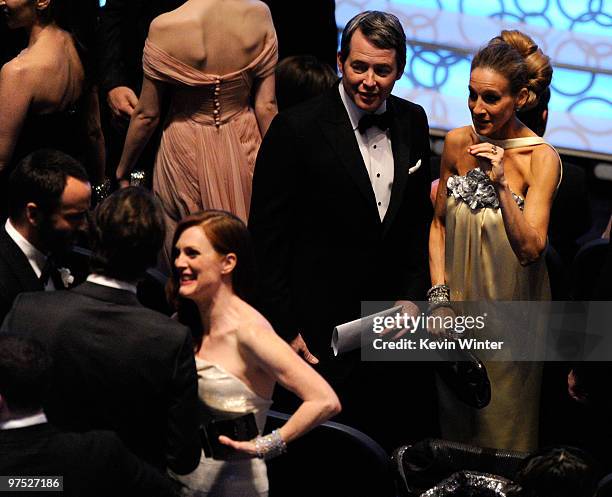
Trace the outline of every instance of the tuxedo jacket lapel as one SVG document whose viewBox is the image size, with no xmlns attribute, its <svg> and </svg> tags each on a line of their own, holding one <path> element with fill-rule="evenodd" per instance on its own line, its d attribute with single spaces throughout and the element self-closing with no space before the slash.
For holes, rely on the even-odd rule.
<svg viewBox="0 0 612 497">
<path fill-rule="evenodd" d="M 330 96 L 327 111 L 320 120 L 320 126 L 331 147 L 335 150 L 342 163 L 362 194 L 365 200 L 371 207 L 373 211 L 377 213 L 376 201 L 369 177 L 346 110 L 338 92 L 337 86 L 334 87 Z"/>
<path fill-rule="evenodd" d="M 383 221 L 384 227 L 384 232 L 387 232 L 394 220 L 403 200 L 404 192 L 408 179 L 408 170 L 410 166 L 410 143 L 412 136 L 409 119 L 402 119 L 398 112 L 393 108 L 393 97 L 387 98 L 387 108 L 391 110 L 393 116 L 393 120 L 390 129 L 390 134 L 394 163 L 394 176 L 389 206 Z"/>
<path fill-rule="evenodd" d="M 7 233 L 3 225 L 0 230 L 0 255 L 6 262 L 7 266 L 15 276 L 21 287 L 18 292 L 35 291 L 39 291 L 44 289 L 42 284 L 36 275 L 25 255 L 13 240 Z"/>
</svg>

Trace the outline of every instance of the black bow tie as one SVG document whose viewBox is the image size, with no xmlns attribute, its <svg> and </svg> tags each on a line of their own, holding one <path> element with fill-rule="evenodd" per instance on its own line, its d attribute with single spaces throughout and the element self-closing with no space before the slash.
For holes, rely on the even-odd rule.
<svg viewBox="0 0 612 497">
<path fill-rule="evenodd" d="M 59 271 L 53 259 L 49 256 L 46 261 L 41 273 L 39 280 L 45 288 L 49 280 L 53 281 L 56 290 L 64 287 L 61 276 Z"/>
<path fill-rule="evenodd" d="M 386 131 L 391 125 L 392 115 L 388 110 L 380 114 L 367 114 L 363 115 L 359 121 L 358 129 L 362 134 L 366 132 L 370 127 L 375 126 L 382 130 L 382 131 Z"/>
</svg>

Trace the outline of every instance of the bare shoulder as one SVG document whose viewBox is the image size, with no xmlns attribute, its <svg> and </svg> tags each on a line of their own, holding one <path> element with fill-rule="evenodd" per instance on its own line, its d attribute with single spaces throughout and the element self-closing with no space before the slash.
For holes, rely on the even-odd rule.
<svg viewBox="0 0 612 497">
<path fill-rule="evenodd" d="M 472 130 L 470 126 L 463 126 L 465 127 L 456 128 L 449 131 L 446 136 L 445 141 L 445 146 L 452 147 L 458 147 L 467 146 L 472 143 L 473 134 Z"/>
<path fill-rule="evenodd" d="M 31 88 L 39 76 L 43 66 L 34 59 L 25 55 L 20 55 L 3 65 L 0 71 L 0 84 L 5 84 L 14 90 L 22 91 L 25 89 Z"/>
<path fill-rule="evenodd" d="M 0 75 L 3 79 L 12 80 L 25 77 L 33 70 L 33 61 L 25 55 L 21 55 L 12 59 L 3 65 L 0 71 Z"/>
<path fill-rule="evenodd" d="M 546 144 L 534 147 L 531 158 L 531 172 L 536 178 L 540 178 L 544 177 L 548 178 L 556 184 L 560 175 L 560 160 L 556 151 L 550 146 Z"/>
<path fill-rule="evenodd" d="M 474 136 L 471 127 L 465 126 L 466 127 L 456 128 L 449 131 L 446 136 L 444 144 L 444 151 L 443 156 L 445 160 L 443 162 L 448 165 L 455 165 L 461 155 L 461 152 L 474 142 Z"/>
<path fill-rule="evenodd" d="M 274 27 L 271 13 L 269 7 L 263 2 L 259 0 L 251 0 L 245 9 L 245 13 L 251 26 L 258 26 L 258 29 L 262 32 L 268 33 L 274 30 Z"/>
<path fill-rule="evenodd" d="M 249 7 L 252 14 L 258 16 L 260 16 L 259 19 L 272 20 L 271 12 L 267 4 L 262 1 L 258 0 L 251 0 Z"/>
<path fill-rule="evenodd" d="M 148 38 L 154 43 L 158 43 L 163 40 L 167 36 L 169 31 L 172 31 L 176 24 L 175 16 L 173 12 L 170 12 L 159 15 L 158 17 L 154 18 L 149 27 Z"/>
<path fill-rule="evenodd" d="M 278 337 L 271 325 L 261 314 L 252 307 L 248 306 L 243 319 L 236 331 L 236 335 L 240 344 L 250 349 L 252 349 L 267 343 L 271 340 L 275 341 Z"/>
</svg>

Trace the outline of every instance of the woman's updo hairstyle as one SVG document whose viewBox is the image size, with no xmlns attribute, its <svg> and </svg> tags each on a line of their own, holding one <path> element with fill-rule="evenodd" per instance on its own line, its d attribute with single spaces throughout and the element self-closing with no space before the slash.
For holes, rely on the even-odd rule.
<svg viewBox="0 0 612 497">
<path fill-rule="evenodd" d="M 549 58 L 528 35 L 516 30 L 504 30 L 500 35 L 492 39 L 485 47 L 480 50 L 472 60 L 471 71 L 477 68 L 489 68 L 505 76 L 509 80 L 511 93 L 515 96 L 523 87 L 529 91 L 527 100 L 522 109 L 527 110 L 536 106 L 541 95 L 549 86 L 552 79 L 553 70 Z"/>
</svg>

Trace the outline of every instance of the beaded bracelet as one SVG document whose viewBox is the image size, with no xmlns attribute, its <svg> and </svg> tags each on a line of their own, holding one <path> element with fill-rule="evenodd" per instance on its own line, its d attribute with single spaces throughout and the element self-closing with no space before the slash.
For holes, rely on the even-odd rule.
<svg viewBox="0 0 612 497">
<path fill-rule="evenodd" d="M 269 434 L 264 436 L 259 436 L 252 440 L 255 446 L 258 457 L 268 460 L 273 458 L 286 452 L 287 446 L 283 440 L 278 429 L 273 431 Z"/>
<path fill-rule="evenodd" d="M 111 189 L 111 184 L 110 179 L 106 178 L 102 183 L 96 185 L 96 184 L 92 185 L 92 195 L 97 203 L 99 203 L 103 200 L 110 195 Z"/>
<path fill-rule="evenodd" d="M 444 284 L 439 284 L 434 286 L 428 290 L 426 295 L 429 303 L 432 304 L 436 304 L 450 301 L 450 289 L 448 285 Z"/>
</svg>

